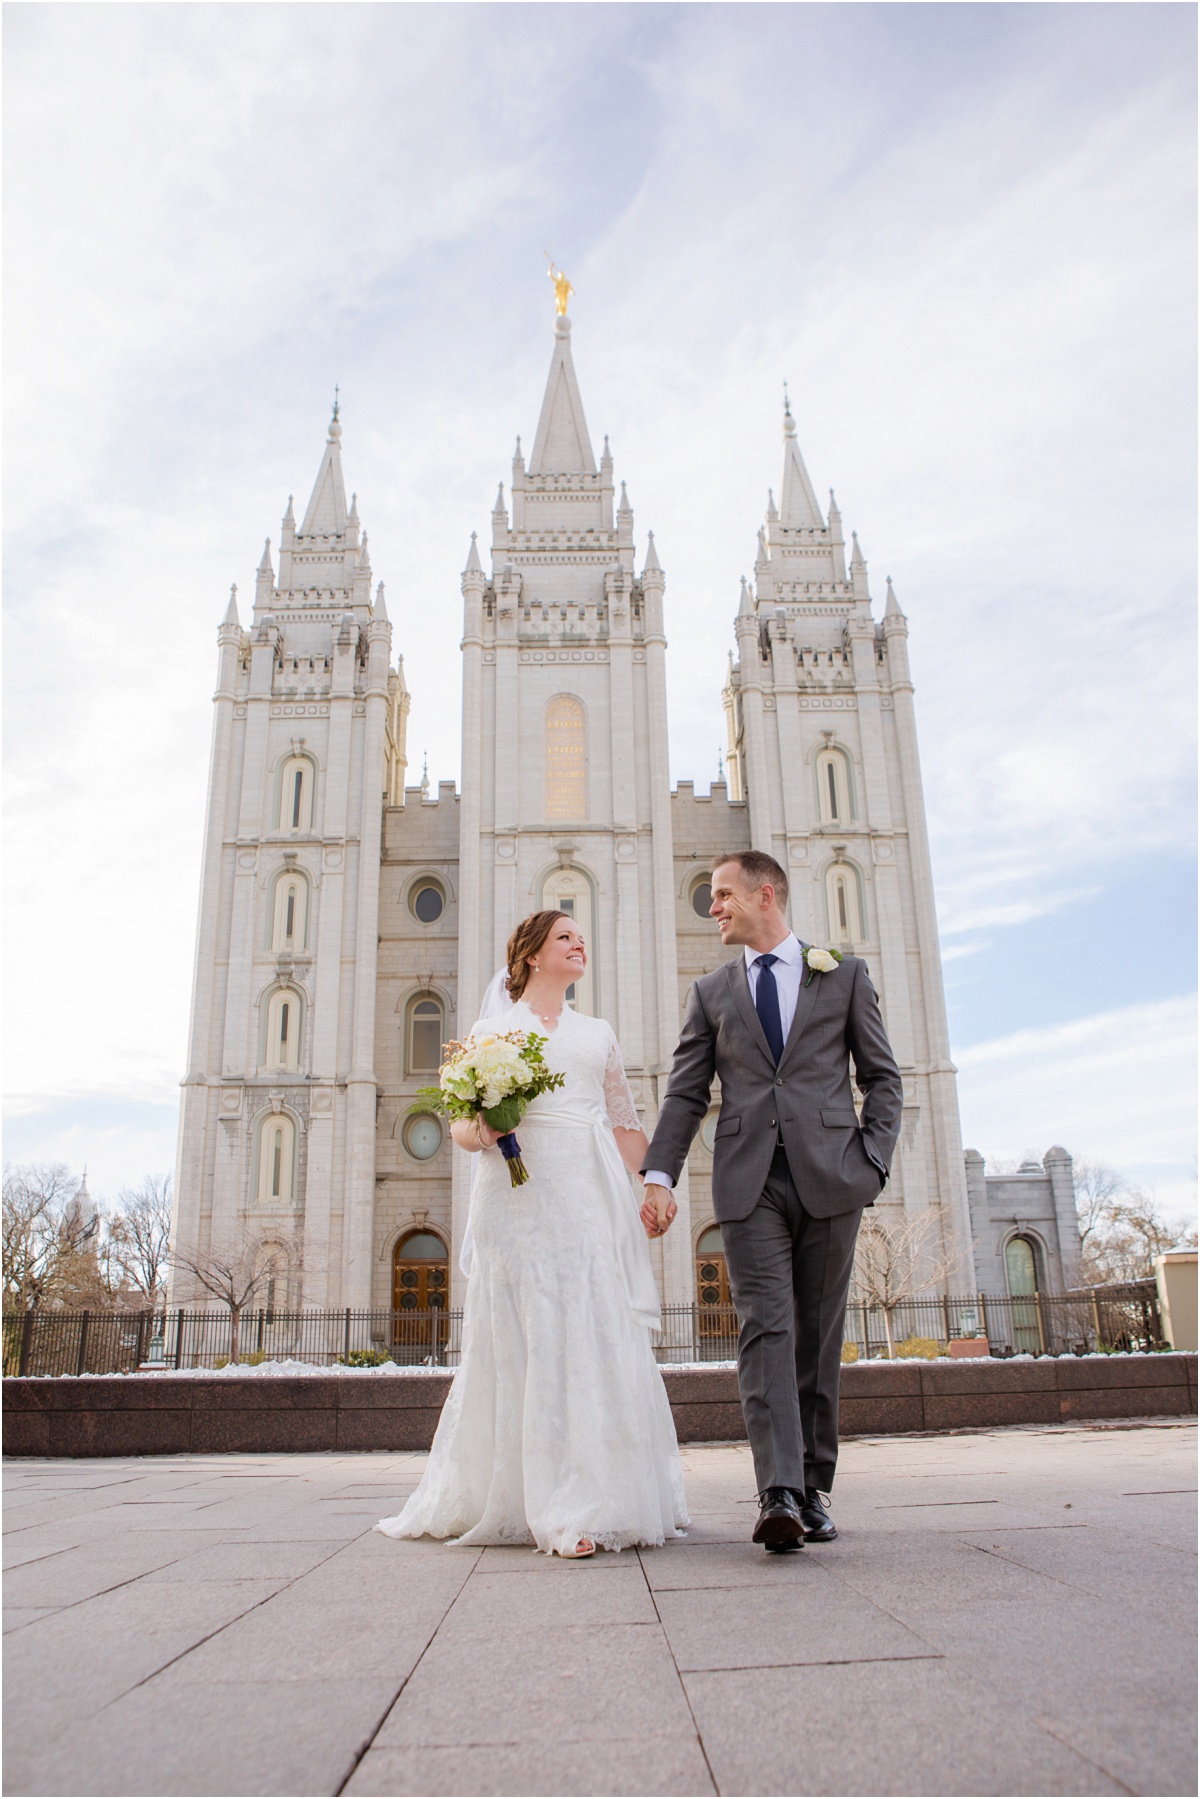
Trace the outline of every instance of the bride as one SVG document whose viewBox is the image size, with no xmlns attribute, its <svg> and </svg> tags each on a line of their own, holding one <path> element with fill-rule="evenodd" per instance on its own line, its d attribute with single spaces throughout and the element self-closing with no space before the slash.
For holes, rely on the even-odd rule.
<svg viewBox="0 0 1200 1799">
<path fill-rule="evenodd" d="M 546 1037 L 545 1061 L 566 1076 L 564 1085 L 531 1101 L 517 1130 L 529 1182 L 513 1188 L 494 1133 L 482 1119 L 454 1122 L 451 1135 L 459 1146 L 479 1157 L 462 1260 L 468 1274 L 461 1361 L 439 1423 L 425 1474 L 401 1512 L 376 1526 L 389 1537 L 452 1537 L 464 1545 L 526 1544 L 573 1559 L 623 1547 L 660 1545 L 688 1521 L 674 1424 L 648 1333 L 659 1325 L 659 1296 L 628 1175 L 643 1165 L 647 1144 L 610 1025 L 570 1010 L 564 996 L 586 967 L 585 942 L 570 916 L 543 910 L 521 922 L 507 944 L 507 975 L 494 981 L 474 1031 L 524 1029 Z"/>
</svg>

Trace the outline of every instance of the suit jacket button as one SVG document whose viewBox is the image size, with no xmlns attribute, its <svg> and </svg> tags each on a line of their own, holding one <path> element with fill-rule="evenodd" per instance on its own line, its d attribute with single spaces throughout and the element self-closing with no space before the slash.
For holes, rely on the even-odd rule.
<svg viewBox="0 0 1200 1799">
<path fill-rule="evenodd" d="M 776 1082 L 775 1081 L 776 1086 L 783 1086 L 783 1081 L 781 1077 L 777 1077 Z"/>
</svg>

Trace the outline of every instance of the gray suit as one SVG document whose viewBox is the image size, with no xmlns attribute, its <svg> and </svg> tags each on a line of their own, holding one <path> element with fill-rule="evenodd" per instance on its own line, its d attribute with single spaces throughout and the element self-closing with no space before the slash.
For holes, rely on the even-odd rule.
<svg viewBox="0 0 1200 1799">
<path fill-rule="evenodd" d="M 902 1116 L 902 1085 L 866 966 L 854 956 L 803 986 L 777 1068 L 751 998 L 744 957 L 739 957 L 693 984 L 668 1086 L 645 1165 L 677 1179 L 709 1101 L 714 1073 L 721 1083 L 721 1108 L 714 1139 L 713 1198 L 740 1324 L 738 1367 L 740 1392 L 760 1491 L 773 1486 L 830 1488 L 836 1463 L 838 1386 L 845 1307 L 859 1220 L 885 1184 Z M 860 1123 L 853 1109 L 850 1058 L 865 1102 Z"/>
</svg>

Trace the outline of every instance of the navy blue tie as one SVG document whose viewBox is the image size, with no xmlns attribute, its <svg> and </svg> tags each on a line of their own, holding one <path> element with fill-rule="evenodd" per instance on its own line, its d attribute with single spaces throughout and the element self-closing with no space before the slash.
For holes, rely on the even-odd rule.
<svg viewBox="0 0 1200 1799">
<path fill-rule="evenodd" d="M 763 954 L 756 959 L 758 974 L 755 999 L 757 1012 L 772 1055 L 777 1067 L 782 1057 L 784 1044 L 777 986 L 772 970 L 773 965 L 779 958 L 773 954 Z"/>
</svg>

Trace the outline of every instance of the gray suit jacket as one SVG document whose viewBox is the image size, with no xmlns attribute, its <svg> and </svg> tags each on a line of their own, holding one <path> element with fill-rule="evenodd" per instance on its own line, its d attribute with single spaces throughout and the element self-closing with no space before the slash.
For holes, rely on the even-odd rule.
<svg viewBox="0 0 1200 1799">
<path fill-rule="evenodd" d="M 713 1175 L 714 1214 L 719 1223 L 747 1217 L 761 1196 L 780 1133 L 801 1204 L 814 1216 L 827 1217 L 873 1204 L 887 1178 L 902 1116 L 902 1085 L 865 963 L 848 955 L 832 973 L 820 973 L 801 988 L 782 1058 L 776 1069 L 751 997 L 744 956 L 738 958 L 696 981 L 690 991 L 681 1038 L 645 1166 L 678 1178 L 694 1135 L 708 1107 L 714 1073 L 721 1079 L 721 1110 L 716 1128 Z M 857 1083 L 866 1096 L 861 1125 L 854 1111 L 849 1066 L 852 1057 Z"/>
</svg>

